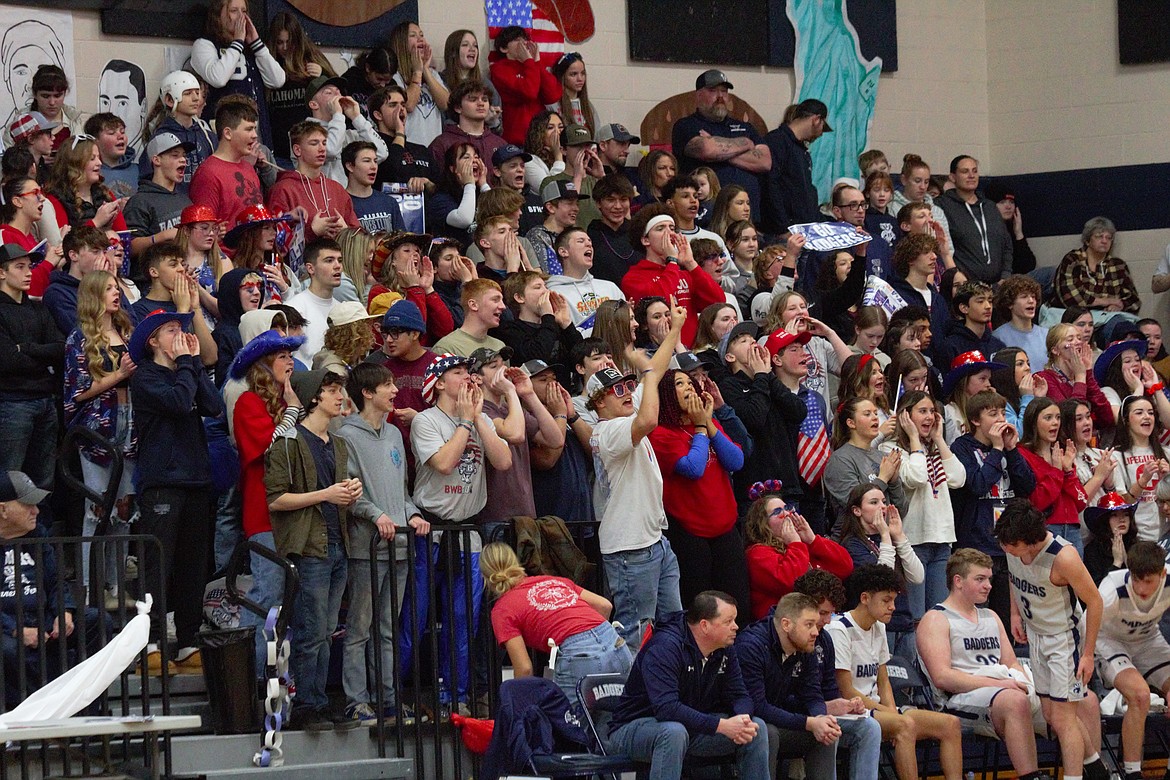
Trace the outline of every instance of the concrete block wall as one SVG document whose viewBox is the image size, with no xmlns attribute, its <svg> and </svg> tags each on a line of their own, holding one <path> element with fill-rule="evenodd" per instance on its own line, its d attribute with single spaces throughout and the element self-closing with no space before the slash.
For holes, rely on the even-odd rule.
<svg viewBox="0 0 1170 780">
<path fill-rule="evenodd" d="M 899 71 L 881 77 L 870 145 L 883 149 L 897 169 L 903 153 L 918 152 L 940 173 L 960 151 L 979 157 L 983 172 L 990 175 L 1165 161 L 1165 127 L 1170 125 L 1170 64 L 1122 68 L 1117 61 L 1116 4 L 1089 0 L 900 0 L 898 4 Z M 636 130 L 646 112 L 663 97 L 690 90 L 701 66 L 629 62 L 625 2 L 594 1 L 595 37 L 577 47 L 588 65 L 591 95 L 604 121 L 619 121 Z M 144 67 L 152 96 L 164 72 L 163 47 L 182 42 L 101 34 L 97 11 L 76 11 L 74 17 L 78 78 L 75 102 L 86 111 L 96 108 L 98 72 L 107 59 L 120 56 Z M 743 97 L 774 127 L 793 95 L 794 79 L 791 69 L 725 67 L 739 97 Z M 486 46 L 486 27 L 482 0 L 419 0 L 421 25 L 437 52 L 451 30 L 471 28 Z M 1145 296 L 1145 312 L 1170 316 L 1170 301 L 1154 301 L 1147 282 L 1170 237 L 1170 230 L 1147 230 L 1118 235 L 1117 252 L 1129 261 Z M 1077 236 L 1057 236 L 1032 241 L 1042 264 L 1054 264 L 1079 241 Z M 341 68 L 340 50 L 328 50 L 329 55 Z"/>
<path fill-rule="evenodd" d="M 1170 125 L 1170 64 L 1121 67 L 1118 56 L 1116 4 L 1081 0 L 1063 0 L 1059 4 L 1037 0 L 986 0 L 987 102 L 991 158 L 997 172 L 1025 173 L 1163 162 L 1167 159 L 1165 128 Z M 1115 253 L 1127 261 L 1143 296 L 1143 314 L 1170 322 L 1170 296 L 1153 296 L 1148 283 L 1170 239 L 1170 229 L 1125 232 L 1116 236 Z M 1041 264 L 1056 264 L 1066 252 L 1081 245 L 1079 235 L 1043 238 L 1030 242 Z"/>
</svg>

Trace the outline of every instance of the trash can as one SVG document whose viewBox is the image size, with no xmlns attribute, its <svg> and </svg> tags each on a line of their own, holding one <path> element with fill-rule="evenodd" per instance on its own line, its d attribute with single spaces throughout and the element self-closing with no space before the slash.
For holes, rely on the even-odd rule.
<svg viewBox="0 0 1170 780">
<path fill-rule="evenodd" d="M 255 629 L 251 627 L 199 632 L 197 636 L 210 706 L 211 727 L 216 735 L 255 733 L 261 728 L 262 718 L 257 696 L 255 665 Z"/>
</svg>

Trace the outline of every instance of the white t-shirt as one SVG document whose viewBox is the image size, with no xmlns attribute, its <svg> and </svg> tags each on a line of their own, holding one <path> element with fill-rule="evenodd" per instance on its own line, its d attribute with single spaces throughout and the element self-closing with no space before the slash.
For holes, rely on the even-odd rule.
<svg viewBox="0 0 1170 780">
<path fill-rule="evenodd" d="M 1157 461 L 1157 457 L 1151 447 L 1146 446 L 1115 453 L 1117 464 L 1114 469 L 1113 480 L 1116 489 L 1131 492 L 1136 489 L 1139 468 Z M 1159 479 L 1155 478 L 1150 483 L 1146 490 L 1142 491 L 1135 512 L 1135 523 L 1140 541 L 1158 541 L 1163 533 L 1163 528 L 1154 498 Z"/>
<path fill-rule="evenodd" d="M 434 139 L 443 132 L 444 113 L 437 105 L 425 81 L 421 86 L 419 101 L 414 111 L 407 114 L 405 128 L 407 140 L 428 147 Z M 393 80 L 399 87 L 407 88 L 400 73 L 394 73 Z M 431 76 L 442 85 L 442 79 L 438 71 L 432 68 Z M 438 160 L 437 164 L 442 165 L 444 161 Z"/>
<path fill-rule="evenodd" d="M 648 437 L 644 437 L 636 446 L 633 442 L 632 433 L 635 415 L 600 421 L 594 426 L 591 441 L 598 489 L 595 494 L 597 515 L 600 519 L 599 536 L 601 553 L 607 554 L 644 548 L 658 542 L 667 523 L 662 501 L 663 482 L 659 466 Z"/>
<path fill-rule="evenodd" d="M 327 317 L 337 302 L 333 297 L 322 298 L 306 288 L 288 300 L 288 305 L 300 312 L 307 321 L 303 331 L 306 341 L 295 354 L 298 359 L 307 366 L 312 366 L 314 356 L 324 347 L 324 337 L 328 327 Z"/>
<path fill-rule="evenodd" d="M 886 638 L 885 624 L 877 620 L 868 631 L 858 627 L 848 613 L 841 615 L 835 615 L 826 628 L 833 642 L 836 669 L 849 671 L 853 677 L 855 689 L 862 695 L 875 700 L 879 699 L 877 684 L 878 667 L 888 662 L 891 657 Z"/>
<path fill-rule="evenodd" d="M 418 413 L 411 424 L 410 438 L 417 465 L 414 499 L 417 506 L 447 521 L 460 522 L 473 518 L 486 504 L 486 476 L 483 445 L 477 430 L 473 430 L 457 465 L 450 474 L 445 475 L 427 464 L 430 458 L 456 434 L 457 426 L 453 419 L 436 406 Z M 493 425 L 487 415 L 480 413 L 487 424 Z"/>
</svg>

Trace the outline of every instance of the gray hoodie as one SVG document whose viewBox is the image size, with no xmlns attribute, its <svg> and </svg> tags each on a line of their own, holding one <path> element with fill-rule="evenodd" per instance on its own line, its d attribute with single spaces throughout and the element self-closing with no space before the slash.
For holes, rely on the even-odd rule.
<svg viewBox="0 0 1170 780">
<path fill-rule="evenodd" d="M 182 210 L 192 203 L 186 192 L 179 189 L 172 191 L 147 179 L 140 183 L 137 191 L 129 200 L 125 207 L 123 216 L 129 229 L 138 237 L 149 236 L 178 225 Z"/>
<path fill-rule="evenodd" d="M 410 517 L 421 513 L 406 490 L 407 474 L 406 452 L 401 434 L 395 425 L 386 422 L 376 431 L 357 413 L 344 418 L 336 436 L 345 442 L 348 453 L 348 475 L 361 479 L 364 495 L 349 509 L 349 557 L 358 560 L 369 560 L 371 540 L 378 534 L 375 522 L 380 515 L 385 514 L 399 527 L 405 526 Z M 396 559 L 405 560 L 409 541 L 407 534 L 399 532 L 395 537 Z M 387 547 L 384 542 L 379 545 L 379 558 L 385 556 Z"/>
<path fill-rule="evenodd" d="M 609 281 L 595 278 L 590 272 L 586 272 L 582 278 L 578 279 L 565 275 L 553 275 L 547 281 L 548 288 L 563 296 L 568 302 L 574 325 L 581 327 L 582 323 L 594 315 L 601 303 L 607 300 L 624 300 L 625 297 L 617 285 Z M 583 335 L 587 336 L 592 333 L 592 325 L 582 328 Z"/>
</svg>

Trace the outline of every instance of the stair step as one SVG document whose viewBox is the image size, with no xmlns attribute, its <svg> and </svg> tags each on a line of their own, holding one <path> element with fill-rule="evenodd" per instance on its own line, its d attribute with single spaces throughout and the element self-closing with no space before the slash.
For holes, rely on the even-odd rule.
<svg viewBox="0 0 1170 780">
<path fill-rule="evenodd" d="M 196 736 L 184 735 L 172 737 L 171 744 L 173 773 L 177 776 L 187 776 L 221 770 L 242 770 L 257 771 L 252 764 L 252 757 L 260 748 L 260 732 L 250 734 L 213 736 L 209 735 Z M 368 727 L 345 731 L 331 731 L 315 733 L 299 731 L 284 731 L 282 747 L 286 766 L 303 766 L 311 764 L 377 759 L 377 743 Z"/>
<path fill-rule="evenodd" d="M 375 758 L 273 767 L 258 769 L 250 766 L 240 769 L 202 770 L 187 775 L 175 769 L 174 777 L 178 778 L 191 777 L 226 780 L 234 778 L 255 778 L 257 772 L 261 772 L 267 777 L 278 777 L 290 780 L 317 780 L 327 777 L 331 780 L 393 780 L 413 777 L 413 766 L 411 760 L 394 758 L 380 759 Z"/>
</svg>

